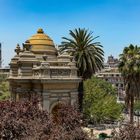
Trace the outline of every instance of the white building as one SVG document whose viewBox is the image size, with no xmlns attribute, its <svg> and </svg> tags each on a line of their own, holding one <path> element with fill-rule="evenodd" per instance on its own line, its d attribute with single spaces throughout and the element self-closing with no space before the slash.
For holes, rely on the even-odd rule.
<svg viewBox="0 0 140 140">
<path fill-rule="evenodd" d="M 116 87 L 118 92 L 117 101 L 120 102 L 124 102 L 125 94 L 124 87 L 124 83 L 123 78 L 121 74 L 118 70 L 118 63 L 119 63 L 118 59 L 115 59 L 112 55 L 108 57 L 107 63 L 104 64 L 104 70 L 103 68 L 100 72 L 96 73 L 96 76 L 109 82 L 113 84 L 112 85 Z"/>
</svg>

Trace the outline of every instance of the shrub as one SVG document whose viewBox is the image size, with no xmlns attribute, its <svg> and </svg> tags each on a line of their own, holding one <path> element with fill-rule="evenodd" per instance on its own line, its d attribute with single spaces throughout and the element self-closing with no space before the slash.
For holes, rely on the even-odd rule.
<svg viewBox="0 0 140 140">
<path fill-rule="evenodd" d="M 125 126 L 121 126 L 118 131 L 113 132 L 114 137 L 113 140 L 139 140 L 140 138 L 140 128 L 137 126 L 130 124 L 126 124 Z"/>
<path fill-rule="evenodd" d="M 50 115 L 46 110 L 40 110 L 38 105 L 38 101 L 34 99 L 34 101 L 15 102 L 5 101 L 0 102 L 0 139 L 3 140 L 18 140 L 16 139 L 24 140 L 55 140 L 89 140 L 89 139 L 86 133 L 85 134 L 81 128 L 81 114 L 73 107 L 69 105 L 65 104 L 61 104 L 57 111 L 57 121 L 53 120 L 55 116 Z"/>
</svg>

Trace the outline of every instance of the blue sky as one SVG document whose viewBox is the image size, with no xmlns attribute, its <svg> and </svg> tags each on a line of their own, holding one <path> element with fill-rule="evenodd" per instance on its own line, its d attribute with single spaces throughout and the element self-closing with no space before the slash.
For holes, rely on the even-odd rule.
<svg viewBox="0 0 140 140">
<path fill-rule="evenodd" d="M 140 45 L 140 0 L 0 0 L 0 42 L 2 42 L 3 58 L 3 66 L 9 64 L 10 60 L 14 55 L 14 50 L 17 43 L 22 44 L 26 40 L 32 35 L 35 34 L 37 29 L 41 27 L 54 41 L 55 44 L 59 44 L 63 40 L 60 38 L 64 36 L 69 37 L 69 31 L 79 27 L 88 29 L 93 32 L 93 36 L 101 36 L 95 41 L 100 41 L 104 48 L 105 54 L 105 58 L 111 54 L 117 57 L 122 52 L 123 48 L 131 43 Z"/>
</svg>

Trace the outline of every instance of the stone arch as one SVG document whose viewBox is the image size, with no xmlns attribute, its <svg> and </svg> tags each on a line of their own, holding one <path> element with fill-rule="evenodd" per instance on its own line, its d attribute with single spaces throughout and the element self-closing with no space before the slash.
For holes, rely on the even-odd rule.
<svg viewBox="0 0 140 140">
<path fill-rule="evenodd" d="M 55 102 L 51 107 L 50 112 L 52 115 L 53 119 L 57 124 L 58 122 L 59 119 L 58 118 L 58 110 L 61 105 L 62 105 L 61 102 Z"/>
<path fill-rule="evenodd" d="M 58 107 L 59 107 L 60 104 L 62 104 L 62 102 L 58 101 L 54 103 L 53 103 L 50 108 L 50 113 L 52 113 L 52 111 Z"/>
</svg>

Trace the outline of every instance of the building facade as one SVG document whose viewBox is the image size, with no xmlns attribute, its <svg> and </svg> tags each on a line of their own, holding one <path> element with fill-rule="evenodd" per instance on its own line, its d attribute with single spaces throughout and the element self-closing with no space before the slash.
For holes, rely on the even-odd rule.
<svg viewBox="0 0 140 140">
<path fill-rule="evenodd" d="M 77 69 L 76 64 L 73 58 L 67 54 L 66 53 L 61 55 L 58 52 L 51 38 L 47 35 L 46 35 L 42 29 L 39 29 L 36 34 L 32 36 L 23 44 L 23 48 L 21 48 L 18 44 L 15 50 L 16 54 L 11 60 L 10 65 L 10 74 L 9 79 L 11 96 L 12 100 L 16 100 L 15 101 L 24 99 L 28 98 L 29 99 L 35 95 L 39 95 L 41 97 L 41 101 L 40 102 L 42 107 L 50 112 L 61 102 L 66 102 L 71 104 L 72 105 L 76 102 L 77 102 L 78 93 L 78 89 L 79 83 L 82 79 L 77 76 Z"/>
<path fill-rule="evenodd" d="M 104 64 L 104 70 L 103 68 L 100 72 L 96 73 L 96 76 L 100 78 L 105 80 L 106 81 L 110 82 L 112 85 L 116 87 L 118 95 L 117 96 L 117 101 L 119 102 L 123 102 L 124 104 L 125 95 L 125 91 L 124 82 L 123 78 L 121 74 L 118 70 L 118 66 L 119 62 L 118 59 L 114 58 L 112 55 L 108 57 L 107 63 Z"/>
<path fill-rule="evenodd" d="M 116 68 L 118 65 L 119 61 L 116 57 L 115 59 L 111 54 L 110 56 L 108 56 L 107 64 L 108 64 L 110 68 Z"/>
<path fill-rule="evenodd" d="M 0 82 L 4 80 L 5 78 L 6 80 L 9 75 L 10 70 L 9 66 L 3 67 L 2 66 L 2 47 L 0 42 Z"/>
<path fill-rule="evenodd" d="M 2 51 L 1 42 L 0 45 L 0 69 L 2 66 Z"/>
<path fill-rule="evenodd" d="M 0 68 L 0 81 L 3 79 L 7 79 L 9 76 L 10 72 L 10 68 L 8 67 L 3 67 L 5 68 Z"/>
</svg>

